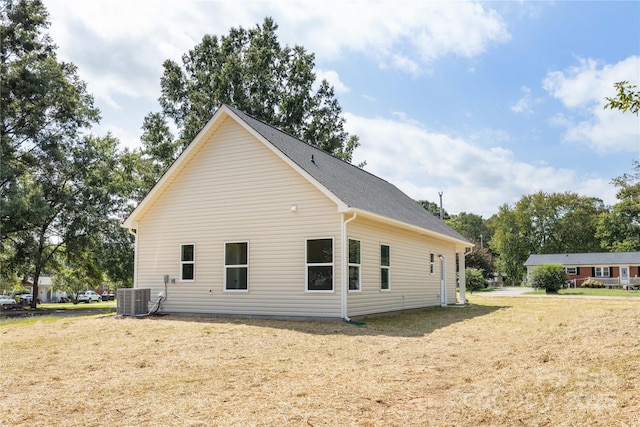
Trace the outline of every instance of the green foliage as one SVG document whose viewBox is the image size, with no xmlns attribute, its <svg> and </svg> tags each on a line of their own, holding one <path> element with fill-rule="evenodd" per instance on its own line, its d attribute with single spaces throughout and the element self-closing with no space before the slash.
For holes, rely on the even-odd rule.
<svg viewBox="0 0 640 427">
<path fill-rule="evenodd" d="M 482 270 L 474 268 L 465 268 L 466 288 L 468 290 L 471 292 L 477 291 L 486 288 L 488 285 L 488 283 L 484 277 Z"/>
<path fill-rule="evenodd" d="M 495 233 L 489 245 L 499 255 L 499 268 L 508 275 L 509 282 L 516 285 L 523 279 L 525 272 L 524 263 L 530 254 L 569 253 L 583 253 L 604 251 L 599 241 L 594 238 L 600 216 L 607 211 L 601 199 L 581 196 L 571 192 L 553 193 L 538 192 L 534 194 L 523 196 L 513 208 L 503 205 L 494 219 Z"/>
<path fill-rule="evenodd" d="M 548 293 L 555 293 L 565 285 L 567 278 L 564 266 L 560 264 L 544 264 L 535 268 L 531 273 L 529 277 L 529 285 L 537 289 L 544 289 Z"/>
<path fill-rule="evenodd" d="M 164 62 L 164 71 L 161 81 L 160 113 L 151 113 L 145 118 L 142 157 L 152 162 L 153 183 L 204 126 L 220 105 L 226 103 L 287 132 L 344 160 L 350 161 L 354 150 L 359 145 L 357 137 L 348 134 L 344 129 L 345 120 L 332 88 L 325 79 L 316 86 L 316 76 L 314 72 L 314 56 L 300 46 L 282 46 L 277 39 L 277 24 L 269 17 L 262 24 L 249 29 L 232 27 L 227 36 L 205 35 L 199 44 L 182 56 L 182 65 L 169 59 Z M 167 120 L 172 120 L 179 132 L 177 141 L 171 134 Z"/>
<path fill-rule="evenodd" d="M 640 251 L 640 162 L 634 161 L 633 163 L 635 172 L 632 174 L 624 174 L 611 182 L 619 189 L 616 195 L 618 201 L 609 212 L 603 213 L 600 217 L 597 226 L 596 236 L 600 241 L 602 246 L 611 252 Z"/>
<path fill-rule="evenodd" d="M 440 209 L 439 205 L 434 202 L 431 202 L 427 200 L 417 200 L 417 203 L 421 205 L 424 209 L 428 211 L 433 215 L 438 218 L 440 218 Z M 443 214 L 442 219 L 445 221 L 450 219 L 450 216 L 447 211 L 443 207 Z"/>
<path fill-rule="evenodd" d="M 493 235 L 493 230 L 490 225 L 489 221 L 484 219 L 480 216 L 472 213 L 461 212 L 460 214 L 451 217 L 445 221 L 447 224 L 463 236 L 477 243 L 484 245 L 485 242 L 489 242 Z"/>
<path fill-rule="evenodd" d="M 589 279 L 585 281 L 584 281 L 581 286 L 587 288 L 603 288 L 604 286 L 602 282 L 595 279 Z"/>
<path fill-rule="evenodd" d="M 118 141 L 109 135 L 105 137 L 87 136 L 88 129 L 99 120 L 99 111 L 94 106 L 92 96 L 87 93 L 85 83 L 80 80 L 73 64 L 58 61 L 54 45 L 46 31 L 49 25 L 47 12 L 41 1 L 5 2 L 0 10 L 2 27 L 1 60 L 2 89 L 0 93 L 0 213 L 2 224 L 0 235 L 2 283 L 14 282 L 16 277 L 32 280 L 36 295 L 40 275 L 46 271 L 53 271 L 63 265 L 81 265 L 86 269 L 99 266 L 96 254 L 108 238 L 110 221 L 119 216 L 126 202 L 122 184 L 127 181 L 119 162 Z M 92 264 L 86 261 L 87 254 L 91 254 Z"/>
<path fill-rule="evenodd" d="M 622 81 L 614 84 L 617 91 L 616 97 L 606 97 L 607 102 L 604 107 L 604 109 L 616 109 L 622 111 L 623 113 L 629 111 L 637 116 L 640 109 L 640 91 L 634 90 L 638 86 L 632 85 L 627 81 Z"/>
<path fill-rule="evenodd" d="M 493 255 L 487 247 L 481 247 L 478 243 L 471 240 L 475 245 L 470 252 L 465 255 L 465 263 L 466 267 L 477 269 L 483 272 L 484 279 L 491 279 L 496 271 Z"/>
<path fill-rule="evenodd" d="M 526 273 L 526 269 L 524 264 L 530 252 L 525 237 L 525 233 L 520 215 L 516 211 L 505 204 L 499 208 L 498 214 L 494 217 L 495 231 L 494 235 L 489 244 L 492 250 L 499 254 L 497 265 L 498 271 L 506 274 L 505 282 L 509 285 L 520 285 Z"/>
</svg>

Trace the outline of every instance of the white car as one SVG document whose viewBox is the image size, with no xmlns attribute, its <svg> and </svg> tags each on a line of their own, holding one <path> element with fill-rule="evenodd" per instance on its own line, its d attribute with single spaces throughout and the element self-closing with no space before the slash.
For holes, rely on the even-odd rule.
<svg viewBox="0 0 640 427">
<path fill-rule="evenodd" d="M 87 291 L 79 292 L 77 297 L 77 301 L 79 302 L 83 302 L 90 303 L 94 301 L 99 302 L 97 301 L 101 301 L 101 296 L 94 291 L 89 290 Z"/>
<path fill-rule="evenodd" d="M 5 295 L 0 295 L 0 306 L 12 306 L 16 305 L 16 300 L 9 297 Z"/>
</svg>

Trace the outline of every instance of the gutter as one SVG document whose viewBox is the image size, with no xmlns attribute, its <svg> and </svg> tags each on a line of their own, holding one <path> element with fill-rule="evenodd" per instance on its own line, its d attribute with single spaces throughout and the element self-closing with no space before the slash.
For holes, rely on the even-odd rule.
<svg viewBox="0 0 640 427">
<path fill-rule="evenodd" d="M 349 219 L 345 219 L 345 214 L 341 212 L 341 229 L 342 251 L 342 258 L 341 303 L 341 316 L 345 321 L 350 322 L 351 320 L 347 315 L 348 278 L 348 258 L 349 254 L 348 250 L 347 231 L 347 224 L 357 218 L 357 212 L 353 212 L 353 216 Z"/>
</svg>

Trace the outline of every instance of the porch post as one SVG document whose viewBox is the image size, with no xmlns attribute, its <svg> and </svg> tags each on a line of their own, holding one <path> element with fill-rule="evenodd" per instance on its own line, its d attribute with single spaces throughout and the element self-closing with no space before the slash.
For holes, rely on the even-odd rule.
<svg viewBox="0 0 640 427">
<path fill-rule="evenodd" d="M 459 252 L 459 282 L 459 304 L 466 304 L 466 286 L 465 263 L 465 251 L 463 248 L 462 252 Z"/>
</svg>

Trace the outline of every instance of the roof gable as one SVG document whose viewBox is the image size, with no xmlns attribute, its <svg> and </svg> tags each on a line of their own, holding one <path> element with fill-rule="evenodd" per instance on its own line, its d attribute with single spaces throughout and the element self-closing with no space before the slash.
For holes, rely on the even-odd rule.
<svg viewBox="0 0 640 427">
<path fill-rule="evenodd" d="M 307 178 L 326 195 L 335 201 L 341 211 L 355 210 L 370 213 L 377 217 L 408 225 L 471 246 L 465 238 L 434 216 L 392 184 L 362 169 L 335 157 L 330 154 L 234 108 L 227 105 L 222 105 L 207 124 L 125 222 L 124 226 L 131 227 L 135 219 L 153 197 L 157 196 L 162 185 L 169 182 L 171 176 L 179 171 L 180 165 L 199 144 L 216 128 L 215 123 L 222 120 L 222 116 L 228 115 L 236 120 L 270 148 L 274 149 L 283 159 Z"/>
</svg>

